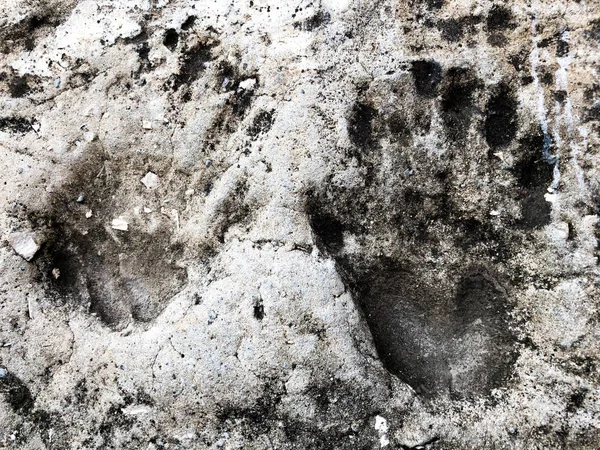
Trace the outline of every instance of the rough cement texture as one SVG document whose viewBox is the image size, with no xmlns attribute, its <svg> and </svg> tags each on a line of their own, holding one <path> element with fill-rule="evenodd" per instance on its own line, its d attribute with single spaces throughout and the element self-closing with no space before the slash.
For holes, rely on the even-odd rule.
<svg viewBox="0 0 600 450">
<path fill-rule="evenodd" d="M 594 449 L 600 448 L 600 337 L 598 248 L 600 203 L 600 1 L 376 0 L 254 1 L 194 0 L 2 0 L 0 10 L 0 448 L 31 449 Z"/>
</svg>

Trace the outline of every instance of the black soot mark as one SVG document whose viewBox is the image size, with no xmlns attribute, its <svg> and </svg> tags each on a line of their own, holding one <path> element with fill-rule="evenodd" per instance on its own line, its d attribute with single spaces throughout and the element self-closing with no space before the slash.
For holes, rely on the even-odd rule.
<svg viewBox="0 0 600 450">
<path fill-rule="evenodd" d="M 0 393 L 4 394 L 6 401 L 15 412 L 20 413 L 28 413 L 32 408 L 35 403 L 30 390 L 21 379 L 9 372 L 8 372 L 2 377 L 0 377 Z"/>
<path fill-rule="evenodd" d="M 29 85 L 28 80 L 26 76 L 16 76 L 10 81 L 9 86 L 9 90 L 11 97 L 16 98 L 21 98 L 28 94 L 31 89 Z"/>
<path fill-rule="evenodd" d="M 329 12 L 319 11 L 313 16 L 301 22 L 296 22 L 293 24 L 294 28 L 299 29 L 303 31 L 313 31 L 318 28 L 329 23 L 331 18 Z"/>
<path fill-rule="evenodd" d="M 195 24 L 197 20 L 197 16 L 191 15 L 182 23 L 181 28 L 182 30 L 187 31 L 191 29 Z"/>
<path fill-rule="evenodd" d="M 418 60 L 412 62 L 411 71 L 413 78 L 415 87 L 418 94 L 425 97 L 434 97 L 437 93 L 437 87 L 442 79 L 442 69 L 439 63 L 433 60 Z"/>
<path fill-rule="evenodd" d="M 510 144 L 515 137 L 517 129 L 517 103 L 508 85 L 501 83 L 496 90 L 488 102 L 486 110 L 486 117 L 484 127 L 486 141 L 492 151 L 502 148 Z"/>
<path fill-rule="evenodd" d="M 179 41 L 179 35 L 178 33 L 175 29 L 171 28 L 165 32 L 163 40 L 163 44 L 171 51 L 175 51 Z"/>
<path fill-rule="evenodd" d="M 0 131 L 6 131 L 23 134 L 33 130 L 32 125 L 33 121 L 22 117 L 0 117 Z"/>
<path fill-rule="evenodd" d="M 377 110 L 365 103 L 357 102 L 353 107 L 348 120 L 348 131 L 351 142 L 359 149 L 363 151 L 367 151 L 375 145 L 375 140 L 373 128 L 373 121 L 378 115 Z"/>
<path fill-rule="evenodd" d="M 471 123 L 472 117 L 476 109 L 474 105 L 474 99 L 476 91 L 481 84 L 471 71 L 461 68 L 451 68 L 447 72 L 442 95 L 441 108 L 441 113 L 447 136 L 451 142 L 462 141 L 467 135 Z"/>
<path fill-rule="evenodd" d="M 184 53 L 180 67 L 179 72 L 175 77 L 173 81 L 173 88 L 176 92 L 182 85 L 188 85 L 194 82 L 205 70 L 205 64 L 213 59 L 212 53 L 212 49 L 218 45 L 218 41 L 206 40 L 193 46 Z"/>
<path fill-rule="evenodd" d="M 537 229 L 551 222 L 551 205 L 544 197 L 553 180 L 554 165 L 544 158 L 543 151 L 547 144 L 543 132 L 539 131 L 526 136 L 520 140 L 518 158 L 513 169 L 514 174 L 521 188 L 521 216 L 520 225 L 527 229 Z"/>
<path fill-rule="evenodd" d="M 494 5 L 490 10 L 487 18 L 486 23 L 488 30 L 492 31 L 507 30 L 513 26 L 512 19 L 512 14 L 510 10 L 503 6 Z"/>
<path fill-rule="evenodd" d="M 268 133 L 274 121 L 274 114 L 275 110 L 260 110 L 254 118 L 252 124 L 249 128 L 247 132 L 248 136 L 253 140 L 258 138 L 262 134 Z"/>
<path fill-rule="evenodd" d="M 254 302 L 253 309 L 253 313 L 254 317 L 258 320 L 263 320 L 264 316 L 265 316 L 264 307 L 262 300 L 260 298 L 256 298 Z"/>
</svg>

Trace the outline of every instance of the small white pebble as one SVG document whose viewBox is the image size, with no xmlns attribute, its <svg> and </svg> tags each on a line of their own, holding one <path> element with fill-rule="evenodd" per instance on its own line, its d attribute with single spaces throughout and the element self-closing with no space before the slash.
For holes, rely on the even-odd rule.
<svg viewBox="0 0 600 450">
<path fill-rule="evenodd" d="M 119 218 L 113 219 L 111 225 L 112 228 L 118 230 L 124 231 L 128 231 L 128 222 L 122 218 L 120 216 Z"/>
<path fill-rule="evenodd" d="M 24 232 L 18 232 L 10 235 L 8 239 L 9 243 L 17 254 L 18 254 L 27 261 L 30 261 L 35 255 L 40 248 L 39 244 L 35 241 L 35 237 L 34 233 Z"/>
<path fill-rule="evenodd" d="M 240 82 L 239 86 L 241 89 L 248 90 L 253 90 L 256 84 L 256 79 L 254 78 L 250 78 Z"/>
<path fill-rule="evenodd" d="M 159 178 L 156 174 L 152 172 L 149 172 L 139 181 L 147 187 L 145 188 L 152 190 L 157 188 L 159 183 Z"/>
</svg>

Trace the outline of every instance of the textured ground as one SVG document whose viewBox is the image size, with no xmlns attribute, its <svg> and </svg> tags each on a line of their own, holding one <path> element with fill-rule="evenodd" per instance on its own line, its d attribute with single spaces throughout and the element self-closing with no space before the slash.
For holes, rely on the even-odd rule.
<svg viewBox="0 0 600 450">
<path fill-rule="evenodd" d="M 0 10 L 0 448 L 33 449 L 483 449 L 597 449 L 600 445 L 600 274 L 598 256 L 600 200 L 600 1 L 373 0 L 255 1 L 131 0 L 3 0 Z"/>
</svg>

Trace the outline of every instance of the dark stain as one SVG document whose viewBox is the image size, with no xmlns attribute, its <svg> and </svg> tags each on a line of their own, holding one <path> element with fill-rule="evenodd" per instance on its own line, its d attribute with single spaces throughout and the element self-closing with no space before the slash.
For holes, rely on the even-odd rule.
<svg viewBox="0 0 600 450">
<path fill-rule="evenodd" d="M 229 228 L 236 224 L 246 221 L 250 216 L 252 211 L 246 200 L 246 196 L 248 191 L 248 185 L 246 180 L 238 182 L 230 196 L 223 201 L 218 211 L 218 218 L 213 225 L 213 233 L 219 243 L 223 243 L 225 234 Z"/>
<path fill-rule="evenodd" d="M 166 47 L 172 52 L 176 50 L 179 40 L 179 34 L 175 29 L 171 28 L 167 29 L 164 35 L 163 39 L 163 43 L 165 47 Z"/>
<path fill-rule="evenodd" d="M 558 40 L 556 48 L 556 56 L 559 57 L 563 57 L 567 56 L 570 50 L 569 47 L 569 43 L 565 40 L 561 38 L 561 39 Z"/>
<path fill-rule="evenodd" d="M 568 241 L 572 241 L 577 237 L 577 233 L 575 228 L 572 222 L 568 222 L 568 232 L 567 239 Z"/>
<path fill-rule="evenodd" d="M 420 4 L 425 6 L 428 10 L 433 11 L 438 10 L 442 8 L 444 4 L 444 0 L 412 0 L 412 3 L 416 5 Z"/>
<path fill-rule="evenodd" d="M 506 30 L 511 29 L 514 25 L 512 19 L 513 17 L 511 11 L 506 7 L 497 5 L 493 5 L 488 14 L 486 21 L 487 28 L 491 31 Z"/>
<path fill-rule="evenodd" d="M 518 158 L 512 170 L 513 170 L 519 184 L 525 188 L 530 189 L 538 187 L 545 189 L 549 186 L 553 179 L 553 172 L 554 168 L 553 164 L 549 164 L 543 157 L 543 150 L 545 143 L 545 137 L 540 129 L 538 132 L 532 133 L 520 139 L 518 150 Z"/>
<path fill-rule="evenodd" d="M 521 215 L 522 217 L 520 223 L 525 229 L 537 229 L 543 227 L 551 222 L 551 214 L 552 208 L 550 203 L 544 197 L 546 190 L 541 188 L 537 188 L 528 193 L 521 203 Z"/>
<path fill-rule="evenodd" d="M 558 90 L 554 92 L 553 93 L 553 98 L 560 103 L 564 103 L 567 98 L 568 94 L 565 90 Z"/>
<path fill-rule="evenodd" d="M 373 121 L 378 115 L 377 110 L 365 103 L 358 102 L 354 104 L 348 119 L 348 131 L 350 139 L 353 145 L 362 150 L 366 150 L 375 145 L 373 126 Z"/>
<path fill-rule="evenodd" d="M 33 119 L 28 119 L 21 117 L 2 117 L 0 120 L 0 131 L 2 131 L 23 134 L 33 131 L 32 127 Z"/>
<path fill-rule="evenodd" d="M 595 19 L 590 22 L 589 27 L 584 33 L 584 34 L 587 39 L 594 40 L 600 42 L 600 19 Z"/>
<path fill-rule="evenodd" d="M 343 233 L 344 229 L 342 223 L 334 217 L 325 213 L 324 213 L 314 206 L 309 206 L 308 211 L 310 223 L 316 239 L 317 245 L 326 250 L 328 254 L 332 254 L 333 255 L 339 252 L 343 246 Z"/>
<path fill-rule="evenodd" d="M 71 435 L 70 431 L 64 422 L 60 413 L 55 411 L 49 412 L 45 410 L 35 410 L 30 414 L 29 418 L 33 423 L 39 432 L 42 439 L 47 448 L 66 448 L 69 444 Z"/>
<path fill-rule="evenodd" d="M 29 85 L 27 76 L 16 76 L 10 81 L 9 86 L 9 92 L 11 97 L 16 98 L 21 98 L 25 96 L 29 93 L 31 89 Z"/>
<path fill-rule="evenodd" d="M 254 91 L 242 89 L 241 88 L 236 91 L 234 95 L 228 99 L 227 103 L 232 106 L 232 111 L 233 115 L 241 119 L 245 117 L 246 113 L 250 106 L 251 106 L 254 94 Z"/>
<path fill-rule="evenodd" d="M 521 219 L 520 224 L 527 229 L 537 229 L 551 222 L 551 204 L 545 200 L 544 196 L 553 179 L 554 164 L 548 161 L 544 156 L 544 149 L 549 145 L 543 133 L 539 129 L 537 133 L 532 133 L 520 140 L 518 158 L 512 170 L 519 184 L 523 188 L 521 204 Z"/>
<path fill-rule="evenodd" d="M 537 43 L 537 47 L 540 48 L 547 48 L 556 41 L 556 36 L 551 36 L 542 39 Z"/>
<path fill-rule="evenodd" d="M 584 122 L 596 121 L 600 121 L 600 101 L 599 101 L 595 103 L 585 111 L 584 116 Z"/>
<path fill-rule="evenodd" d="M 191 29 L 195 25 L 197 18 L 197 16 L 193 15 L 191 15 L 182 23 L 181 28 L 182 30 L 187 31 Z"/>
<path fill-rule="evenodd" d="M 275 110 L 260 110 L 256 115 L 253 120 L 252 125 L 248 129 L 247 133 L 250 138 L 254 140 L 258 138 L 262 134 L 268 133 L 274 121 L 274 114 Z"/>
<path fill-rule="evenodd" d="M 474 96 L 476 91 L 481 84 L 468 69 L 458 68 L 450 68 L 447 73 L 442 96 L 441 107 L 442 118 L 445 126 L 446 134 L 451 142 L 455 142 L 463 140 L 467 134 L 471 123 L 472 117 L 476 109 L 474 105 Z"/>
<path fill-rule="evenodd" d="M 488 37 L 487 41 L 491 46 L 496 47 L 502 47 L 506 45 L 508 41 L 506 37 L 503 33 L 491 33 Z"/>
<path fill-rule="evenodd" d="M 294 22 L 293 26 L 295 29 L 299 29 L 303 31 L 313 31 L 329 23 L 331 18 L 329 12 L 320 11 L 311 17 L 303 21 L 299 22 Z"/>
<path fill-rule="evenodd" d="M 488 101 L 486 109 L 486 117 L 484 125 L 484 130 L 486 141 L 492 151 L 505 147 L 511 143 L 516 135 L 517 127 L 517 103 L 511 90 L 507 84 L 501 83 Z"/>
<path fill-rule="evenodd" d="M 542 67 L 540 71 L 539 80 L 540 78 L 541 83 L 546 84 L 544 85 L 550 86 L 554 85 L 554 74 L 551 68 L 546 67 Z"/>
<path fill-rule="evenodd" d="M 438 85 L 442 79 L 442 70 L 440 64 L 433 60 L 420 60 L 412 62 L 411 69 L 415 87 L 418 94 L 425 97 L 431 98 L 436 96 Z"/>
<path fill-rule="evenodd" d="M 146 39 L 142 39 L 142 40 L 136 43 L 134 47 L 140 61 L 140 64 L 138 69 L 133 76 L 135 79 L 139 79 L 142 72 L 148 71 L 152 69 L 152 64 L 149 58 L 149 56 L 151 49 Z M 82 84 L 85 84 L 90 81 L 84 79 Z"/>
<path fill-rule="evenodd" d="M 566 407 L 567 412 L 574 413 L 582 407 L 588 392 L 587 388 L 582 388 L 575 391 L 570 397 L 567 404 L 567 409 Z"/>
<path fill-rule="evenodd" d="M 411 134 L 410 130 L 409 125 L 401 112 L 396 111 L 389 116 L 387 123 L 389 132 L 390 140 L 403 146 L 409 145 L 411 141 Z"/>
<path fill-rule="evenodd" d="M 264 306 L 261 298 L 260 297 L 256 299 L 255 300 L 253 307 L 253 311 L 254 319 L 255 317 L 258 321 L 263 320 L 265 315 L 264 310 Z"/>
<path fill-rule="evenodd" d="M 205 40 L 205 41 L 195 45 L 189 49 L 184 53 L 178 74 L 174 77 L 173 84 L 173 88 L 176 92 L 182 85 L 188 85 L 194 82 L 205 70 L 205 64 L 213 59 L 212 52 L 213 48 L 217 46 L 218 42 L 208 39 Z"/>
<path fill-rule="evenodd" d="M 122 412 L 122 405 L 112 405 L 108 410 L 98 429 L 98 433 L 103 439 L 103 446 L 110 446 L 113 442 L 115 435 L 119 430 L 126 431 L 131 429 L 135 422 L 133 418 Z"/>
<path fill-rule="evenodd" d="M 308 395 L 316 401 L 318 416 L 328 423 L 337 424 L 325 428 L 311 421 L 289 417 L 279 412 L 285 388 L 270 380 L 265 383 L 264 392 L 251 406 L 242 408 L 230 405 L 223 405 L 218 408 L 217 417 L 225 430 L 234 426 L 249 440 L 259 446 L 263 445 L 262 436 L 281 431 L 290 449 L 317 450 L 329 450 L 333 448 L 341 450 L 371 450 L 373 440 L 377 438 L 369 423 L 369 418 L 376 413 L 369 394 L 353 386 L 348 386 L 332 377 L 329 382 L 313 382 L 308 389 Z M 354 424 L 351 429 L 347 424 L 351 420 Z"/>
<path fill-rule="evenodd" d="M 31 51 L 35 48 L 36 42 L 45 32 L 59 26 L 66 16 L 68 12 L 66 4 L 64 8 L 55 8 L 51 9 L 43 6 L 40 8 L 34 8 L 37 10 L 30 16 L 25 18 L 16 24 L 0 29 L 0 45 L 3 53 L 8 53 L 15 50 L 16 47 L 21 46 L 27 51 Z"/>
<path fill-rule="evenodd" d="M 529 51 L 523 49 L 518 52 L 512 54 L 507 57 L 508 62 L 510 63 L 517 72 L 521 72 L 524 70 L 529 70 Z"/>
<path fill-rule="evenodd" d="M 521 77 L 521 84 L 524 86 L 531 84 L 534 80 L 533 77 L 529 76 L 525 76 Z"/>
<path fill-rule="evenodd" d="M 218 66 L 215 89 L 222 92 L 232 92 L 232 95 L 226 100 L 226 104 L 230 106 L 231 113 L 237 119 L 243 119 L 253 100 L 254 91 L 244 89 L 239 87 L 240 81 L 244 78 L 255 78 L 258 84 L 259 78 L 257 74 L 244 74 L 236 67 L 234 67 L 226 61 L 221 61 Z"/>
<path fill-rule="evenodd" d="M 463 36 L 463 26 L 461 22 L 456 19 L 453 18 L 445 20 L 439 21 L 437 25 L 441 32 L 443 37 L 449 42 L 456 42 L 460 40 Z"/>
<path fill-rule="evenodd" d="M 458 18 L 452 18 L 444 20 L 439 20 L 437 23 L 437 27 L 441 32 L 443 38 L 450 42 L 458 42 L 463 38 L 465 34 L 471 35 L 477 33 L 476 25 L 480 23 L 482 19 L 477 15 L 473 15 L 469 16 L 465 16 Z"/>
<path fill-rule="evenodd" d="M 282 398 L 283 392 L 282 388 L 274 383 L 267 383 L 264 389 L 264 393 L 251 406 L 241 408 L 237 406 L 229 405 L 224 405 L 219 408 L 216 413 L 218 419 L 223 423 L 229 422 L 235 423 L 237 427 L 243 428 L 247 430 L 250 437 L 256 437 L 269 431 L 278 417 L 276 412 Z"/>
<path fill-rule="evenodd" d="M 28 386 L 18 377 L 9 371 L 5 376 L 0 378 L 0 391 L 4 396 L 7 402 L 13 410 L 15 412 L 21 414 L 28 414 L 34 405 L 34 399 Z"/>
</svg>

